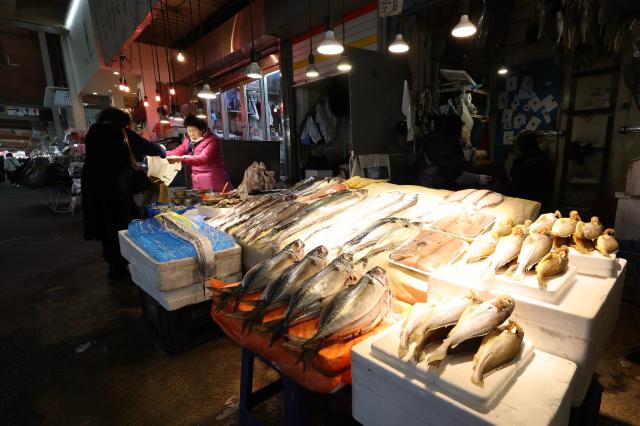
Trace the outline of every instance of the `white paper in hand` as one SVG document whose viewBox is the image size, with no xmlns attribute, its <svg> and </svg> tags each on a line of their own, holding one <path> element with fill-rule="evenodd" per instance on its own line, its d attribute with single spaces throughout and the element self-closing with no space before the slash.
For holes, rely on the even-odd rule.
<svg viewBox="0 0 640 426">
<path fill-rule="evenodd" d="M 165 159 L 158 157 L 147 157 L 148 169 L 147 174 L 149 178 L 155 178 L 164 184 L 169 186 L 183 165 L 179 162 L 171 164 Z"/>
</svg>

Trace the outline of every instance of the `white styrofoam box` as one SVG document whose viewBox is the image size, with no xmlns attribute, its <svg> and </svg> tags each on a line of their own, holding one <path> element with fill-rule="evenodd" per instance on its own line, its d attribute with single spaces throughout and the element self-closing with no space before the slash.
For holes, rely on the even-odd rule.
<svg viewBox="0 0 640 426">
<path fill-rule="evenodd" d="M 535 272 L 536 271 L 528 272 L 523 280 L 518 281 L 508 277 L 504 274 L 497 274 L 495 278 L 494 289 L 510 294 L 515 293 L 552 304 L 557 304 L 573 284 L 576 280 L 576 268 L 569 266 L 567 271 L 563 274 L 559 276 L 550 278 L 547 282 L 547 286 L 546 290 L 540 289 L 538 283 Z"/>
<path fill-rule="evenodd" d="M 615 222 L 616 239 L 636 239 L 640 238 L 640 197 L 632 197 L 628 196 L 623 193 L 616 193 L 617 202 L 617 206 Z"/>
<path fill-rule="evenodd" d="M 573 380 L 577 367 L 573 362 L 536 350 L 530 362 L 507 391 L 485 411 L 477 411 L 463 403 L 440 392 L 429 385 L 373 357 L 371 351 L 371 345 L 379 336 L 375 335 L 354 346 L 351 353 L 352 395 L 352 414 L 356 420 L 367 426 L 384 425 L 523 425 L 567 425 L 570 412 Z"/>
<path fill-rule="evenodd" d="M 332 177 L 333 175 L 333 171 L 331 170 L 305 170 L 305 178 L 314 177 Z"/>
<path fill-rule="evenodd" d="M 371 347 L 371 355 L 407 374 L 407 377 L 413 377 L 428 385 L 432 391 L 442 393 L 479 411 L 487 411 L 509 388 L 528 363 L 533 355 L 534 348 L 530 341 L 525 340 L 522 346 L 520 354 L 514 360 L 503 367 L 485 376 L 483 387 L 472 384 L 470 380 L 473 370 L 473 353 L 457 354 L 448 355 L 441 363 L 439 367 L 428 366 L 426 360 L 416 363 L 411 360 L 399 358 L 397 354 L 401 324 L 397 324 L 384 332 L 378 335 Z M 428 351 L 435 349 L 440 342 L 428 346 Z"/>
<path fill-rule="evenodd" d="M 576 267 L 579 274 L 593 275 L 603 277 L 613 277 L 615 274 L 615 264 L 616 255 L 612 254 L 605 256 L 595 250 L 589 254 L 583 254 L 579 252 L 574 248 L 570 246 L 569 251 L 569 262 L 570 266 Z"/>
<path fill-rule="evenodd" d="M 212 297 L 212 290 L 202 282 L 179 288 L 167 291 L 159 291 L 153 282 L 148 281 L 147 277 L 133 265 L 130 265 L 130 271 L 133 282 L 142 289 L 160 304 L 168 311 L 172 311 L 187 306 L 199 303 Z M 237 273 L 226 277 L 222 277 L 221 280 L 228 283 L 237 282 L 241 277 L 241 273 Z"/>
<path fill-rule="evenodd" d="M 154 259 L 128 237 L 128 231 L 119 231 L 120 248 L 121 253 L 140 273 L 144 275 L 147 282 L 152 283 L 160 291 L 168 291 L 202 282 L 195 257 L 166 262 L 159 262 Z M 215 265 L 213 277 L 224 277 L 242 272 L 242 262 L 241 247 L 236 244 L 232 248 L 215 252 Z"/>
<path fill-rule="evenodd" d="M 626 265 L 626 259 L 616 259 L 616 276 L 608 278 L 577 274 L 576 281 L 557 304 L 546 303 L 514 292 L 508 292 L 517 303 L 512 318 L 522 326 L 526 335 L 537 349 L 575 362 L 578 366 L 573 406 L 580 405 L 586 393 L 597 363 L 609 338 L 618 315 Z M 429 281 L 429 291 L 439 295 L 458 294 L 471 286 L 472 276 L 457 274 L 432 274 Z M 504 293 L 502 289 L 489 289 L 489 294 L 479 292 L 480 297 L 489 297 Z M 476 281 L 482 281 L 477 276 Z"/>
</svg>

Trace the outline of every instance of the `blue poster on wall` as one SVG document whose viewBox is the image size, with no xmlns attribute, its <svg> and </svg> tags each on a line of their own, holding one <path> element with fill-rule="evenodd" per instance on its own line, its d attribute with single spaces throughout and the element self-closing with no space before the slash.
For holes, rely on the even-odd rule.
<svg viewBox="0 0 640 426">
<path fill-rule="evenodd" d="M 515 137 L 523 130 L 545 130 L 557 128 L 557 116 L 560 106 L 563 81 L 563 74 L 560 67 L 550 59 L 518 65 L 510 68 L 508 74 L 501 76 L 497 86 L 498 90 L 497 98 L 496 137 L 496 159 L 499 163 L 503 163 L 512 148 Z"/>
</svg>

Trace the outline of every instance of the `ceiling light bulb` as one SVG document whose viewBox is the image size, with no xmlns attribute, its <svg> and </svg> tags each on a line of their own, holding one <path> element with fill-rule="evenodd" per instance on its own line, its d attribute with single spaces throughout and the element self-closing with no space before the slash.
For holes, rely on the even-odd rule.
<svg viewBox="0 0 640 426">
<path fill-rule="evenodd" d="M 211 90 L 209 84 L 205 83 L 202 88 L 198 93 L 197 95 L 199 98 L 206 99 L 213 99 L 216 97 L 215 93 Z"/>
<path fill-rule="evenodd" d="M 253 47 L 251 50 L 251 62 L 246 71 L 246 76 L 253 79 L 257 79 L 262 78 L 263 74 L 258 61 L 258 57 L 257 52 Z"/>
<path fill-rule="evenodd" d="M 176 121 L 184 121 L 184 117 L 179 111 L 174 114 L 173 119 Z"/>
<path fill-rule="evenodd" d="M 170 123 L 170 121 L 169 119 L 163 111 L 161 114 L 160 121 L 160 123 L 166 124 Z"/>
<path fill-rule="evenodd" d="M 92 95 L 98 95 L 98 93 L 96 92 L 92 92 Z"/>
<path fill-rule="evenodd" d="M 169 90 L 169 94 L 171 95 L 175 95 L 176 93 L 175 89 L 172 85 Z"/>
<path fill-rule="evenodd" d="M 336 40 L 334 30 L 328 30 L 325 32 L 324 39 L 318 44 L 317 51 L 318 53 L 326 55 L 336 55 L 341 54 L 344 50 L 344 46 Z"/>
<path fill-rule="evenodd" d="M 477 30 L 476 26 L 470 21 L 467 14 L 462 15 L 458 24 L 452 29 L 451 34 L 455 37 L 460 38 L 464 38 L 469 37 L 475 34 Z"/>
<path fill-rule="evenodd" d="M 181 51 L 179 51 L 177 55 L 177 59 L 179 62 L 183 62 L 185 61 L 185 57 Z"/>
<path fill-rule="evenodd" d="M 315 65 L 315 59 L 313 53 L 308 54 L 308 66 L 306 70 L 306 77 L 311 78 L 315 78 L 319 76 L 319 72 L 316 66 Z"/>
<path fill-rule="evenodd" d="M 403 39 L 402 34 L 397 34 L 395 40 L 388 46 L 388 50 L 393 53 L 404 53 L 408 51 L 409 51 L 409 46 Z"/>
<path fill-rule="evenodd" d="M 156 93 L 155 97 L 155 101 L 158 102 L 160 102 L 161 101 L 161 97 L 159 93 Z"/>
<path fill-rule="evenodd" d="M 338 62 L 337 67 L 339 71 L 347 72 L 351 70 L 352 66 L 346 55 L 343 54 Z"/>
<path fill-rule="evenodd" d="M 143 105 L 144 107 L 148 107 L 149 105 L 148 97 L 146 95 L 144 98 Z"/>
<path fill-rule="evenodd" d="M 197 118 L 206 119 L 207 117 L 205 113 L 202 108 L 199 108 L 197 113 L 196 116 Z"/>
<path fill-rule="evenodd" d="M 120 75 L 119 71 L 113 71 L 113 74 L 116 75 Z"/>
<path fill-rule="evenodd" d="M 508 73 L 508 69 L 504 66 L 502 66 L 498 69 L 497 73 L 500 75 L 506 75 Z"/>
</svg>

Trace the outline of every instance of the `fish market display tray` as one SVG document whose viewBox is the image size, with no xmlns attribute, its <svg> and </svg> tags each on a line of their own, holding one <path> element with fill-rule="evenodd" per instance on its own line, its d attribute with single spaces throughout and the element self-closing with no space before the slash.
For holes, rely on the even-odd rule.
<svg viewBox="0 0 640 426">
<path fill-rule="evenodd" d="M 581 274 L 598 276 L 607 278 L 615 276 L 616 254 L 611 254 L 605 256 L 595 250 L 589 254 L 582 254 L 574 248 L 570 246 L 569 251 L 569 264 L 577 269 L 577 272 Z"/>
<path fill-rule="evenodd" d="M 198 214 L 204 216 L 208 219 L 211 219 L 221 215 L 229 210 L 229 208 L 222 208 L 204 205 L 199 203 L 196 207 Z"/>
<path fill-rule="evenodd" d="M 408 377 L 417 379 L 424 383 L 434 392 L 440 392 L 479 411 L 485 411 L 501 397 L 511 386 L 517 377 L 528 364 L 534 352 L 534 347 L 526 337 L 526 331 L 520 354 L 513 361 L 498 369 L 484 376 L 485 387 L 475 386 L 471 381 L 473 369 L 473 353 L 449 355 L 444 359 L 438 368 L 428 366 L 425 360 L 417 364 L 409 360 L 401 359 L 396 355 L 399 341 L 400 325 L 398 324 L 381 334 L 371 345 L 371 355 L 405 373 Z M 437 345 L 431 345 L 433 350 Z"/>
<path fill-rule="evenodd" d="M 568 290 L 576 282 L 576 268 L 569 266 L 567 271 L 561 275 L 548 279 L 546 290 L 540 289 L 536 278 L 535 271 L 528 272 L 523 280 L 514 280 L 503 273 L 496 274 L 494 281 L 494 289 L 510 294 L 517 294 L 557 305 L 564 295 Z"/>
<path fill-rule="evenodd" d="M 127 230 L 119 231 L 120 248 L 122 256 L 144 276 L 144 281 L 161 291 L 168 291 L 196 284 L 201 284 L 202 280 L 198 271 L 197 259 L 195 257 L 166 262 L 156 261 L 130 239 Z M 226 277 L 242 272 L 242 251 L 240 246 L 236 244 L 232 248 L 215 252 L 215 260 L 214 277 Z"/>
<path fill-rule="evenodd" d="M 466 251 L 469 245 L 466 241 L 448 234 L 432 230 L 423 230 L 414 238 L 393 251 L 389 256 L 389 262 L 394 265 L 398 266 L 426 275 L 450 264 Z"/>
<path fill-rule="evenodd" d="M 468 209 L 464 209 L 456 214 L 449 215 L 437 221 L 431 225 L 435 229 L 451 235 L 470 240 L 480 235 L 495 223 L 495 216 L 482 212 L 475 211 Z"/>
<path fill-rule="evenodd" d="M 378 336 L 374 336 L 353 347 L 351 356 L 352 396 L 352 414 L 357 421 L 368 426 L 378 426 L 399 425 L 406 426 L 441 425 L 485 426 L 489 425 L 566 426 L 569 421 L 576 365 L 571 361 L 540 351 L 537 347 L 530 362 L 500 399 L 486 411 L 477 411 L 467 405 L 431 388 L 420 380 L 372 356 L 371 344 Z"/>
</svg>

